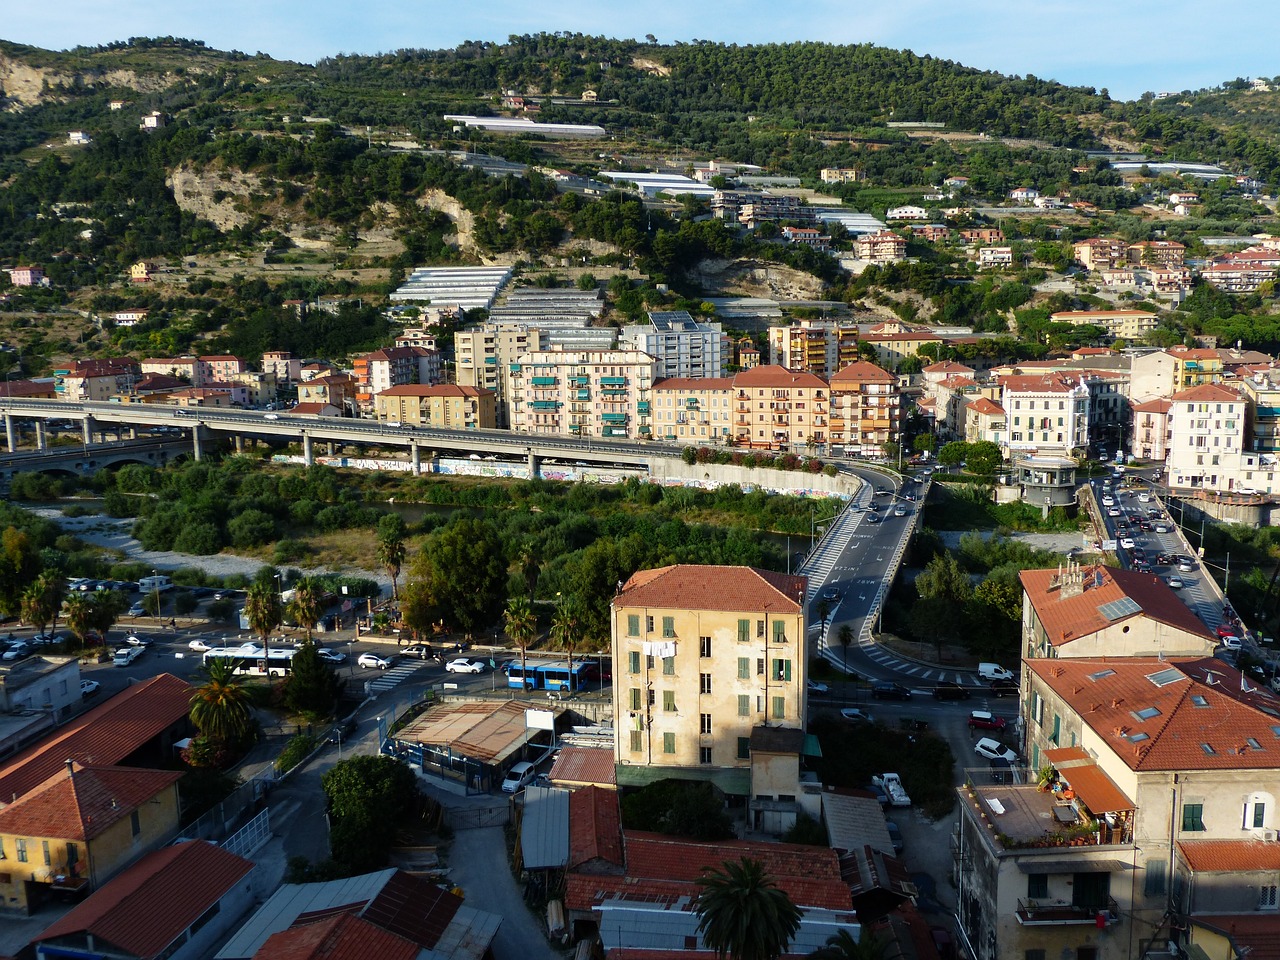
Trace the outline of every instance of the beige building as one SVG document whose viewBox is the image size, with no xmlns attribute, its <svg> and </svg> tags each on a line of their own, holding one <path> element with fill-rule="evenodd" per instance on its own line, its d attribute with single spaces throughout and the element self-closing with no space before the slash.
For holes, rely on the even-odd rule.
<svg viewBox="0 0 1280 960">
<path fill-rule="evenodd" d="M 493 391 L 496 395 L 500 427 L 511 427 L 508 417 L 508 374 L 511 366 L 521 356 L 529 352 L 543 349 L 546 345 L 538 330 L 529 328 L 525 325 L 485 325 L 457 331 L 454 338 L 455 376 L 458 384 Z"/>
<path fill-rule="evenodd" d="M 843 446 L 845 454 L 875 459 L 884 455 L 884 445 L 890 441 L 897 442 L 902 431 L 902 400 L 896 377 L 874 364 L 864 361 L 856 361 L 845 366 L 829 380 L 829 443 Z"/>
<path fill-rule="evenodd" d="M 839 370 L 858 359 L 858 331 L 856 326 L 843 324 L 832 320 L 798 320 L 786 326 L 773 326 L 768 331 L 770 363 L 797 372 L 806 372 L 829 380 Z"/>
<path fill-rule="evenodd" d="M 1073 245 L 1075 259 L 1089 270 L 1110 269 L 1120 266 L 1128 262 L 1128 243 L 1122 239 L 1108 238 L 1091 238 Z"/>
<path fill-rule="evenodd" d="M 765 365 L 738 373 L 734 378 L 734 444 L 756 448 L 783 450 L 802 453 L 827 443 L 829 430 L 828 417 L 828 383 L 813 374 L 792 372 L 776 365 Z"/>
<path fill-rule="evenodd" d="M 651 389 L 655 379 L 655 359 L 643 352 L 631 350 L 576 350 L 552 349 L 524 353 L 509 367 L 508 422 L 513 431 L 552 435 L 648 438 L 652 433 Z"/>
<path fill-rule="evenodd" d="M 1170 413 L 1173 404 L 1171 400 L 1161 398 L 1133 405 L 1133 427 L 1130 452 L 1133 458 L 1147 461 L 1164 462 L 1168 452 L 1172 425 Z"/>
<path fill-rule="evenodd" d="M 1050 315 L 1050 321 L 1057 323 L 1068 323 L 1074 326 L 1094 325 L 1105 329 L 1110 336 L 1132 341 L 1141 341 L 1158 326 L 1158 315 L 1146 311 L 1132 310 L 1100 310 L 1096 311 L 1062 311 Z"/>
<path fill-rule="evenodd" d="M 792 760 L 779 757 L 777 737 L 769 737 L 768 767 L 787 768 L 792 779 L 805 721 L 806 693 L 805 612 L 806 579 L 747 567 L 677 565 L 637 572 L 622 587 L 612 603 L 613 694 L 616 713 L 615 753 L 619 786 L 650 782 L 667 769 L 675 776 L 711 779 L 729 794 L 760 798 L 751 786 L 753 771 L 752 739 L 762 729 L 794 732 L 786 750 Z M 794 804 L 798 789 L 776 789 L 772 803 Z M 777 770 L 760 775 L 776 781 Z"/>
<path fill-rule="evenodd" d="M 140 368 L 136 361 L 129 358 L 108 358 L 76 361 L 63 368 L 55 370 L 54 388 L 58 399 L 73 402 L 104 402 L 117 393 L 127 392 L 140 375 Z"/>
<path fill-rule="evenodd" d="M 493 391 L 451 384 L 441 385 L 406 385 L 393 387 L 374 396 L 375 412 L 378 420 L 416 426 L 427 426 L 454 429 L 496 429 L 496 396 Z"/>
<path fill-rule="evenodd" d="M 652 392 L 653 435 L 654 439 L 690 443 L 730 443 L 733 434 L 732 409 L 734 402 L 733 377 L 719 378 L 668 378 L 655 381 Z"/>
<path fill-rule="evenodd" d="M 1169 487 L 1199 489 L 1227 493 L 1246 486 L 1241 480 L 1247 423 L 1249 416 L 1248 402 L 1237 392 L 1222 385 L 1206 384 L 1173 394 L 1170 412 L 1170 436 L 1166 475 Z"/>
</svg>

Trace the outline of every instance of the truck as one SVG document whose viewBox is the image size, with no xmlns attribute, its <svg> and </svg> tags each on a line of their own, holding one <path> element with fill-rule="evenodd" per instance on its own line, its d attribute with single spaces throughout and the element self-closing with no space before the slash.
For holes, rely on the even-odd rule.
<svg viewBox="0 0 1280 960">
<path fill-rule="evenodd" d="M 873 784 L 880 787 L 889 798 L 890 805 L 894 807 L 911 807 L 911 800 L 904 787 L 898 774 L 891 772 L 872 777 Z"/>
<path fill-rule="evenodd" d="M 144 653 L 145 647 L 141 646 L 125 646 L 115 650 L 113 656 L 113 665 L 119 667 L 129 666 Z"/>
<path fill-rule="evenodd" d="M 171 577 L 160 575 L 140 578 L 138 582 L 139 586 L 139 591 L 144 594 L 163 592 L 170 590 L 174 587 Z"/>
</svg>

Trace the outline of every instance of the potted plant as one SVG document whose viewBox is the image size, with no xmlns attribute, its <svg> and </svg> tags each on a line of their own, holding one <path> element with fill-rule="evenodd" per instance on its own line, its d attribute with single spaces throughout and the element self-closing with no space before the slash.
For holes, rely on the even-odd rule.
<svg viewBox="0 0 1280 960">
<path fill-rule="evenodd" d="M 1037 785 L 1042 792 L 1049 792 L 1057 781 L 1058 775 L 1056 769 L 1051 765 L 1047 764 L 1039 770 L 1037 776 Z"/>
</svg>

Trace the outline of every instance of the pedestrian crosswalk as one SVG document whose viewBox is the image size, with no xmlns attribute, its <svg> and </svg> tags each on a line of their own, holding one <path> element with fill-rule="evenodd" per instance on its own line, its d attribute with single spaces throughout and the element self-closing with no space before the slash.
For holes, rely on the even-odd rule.
<svg viewBox="0 0 1280 960">
<path fill-rule="evenodd" d="M 425 661 L 406 661 L 387 669 L 378 671 L 375 676 L 365 682 L 364 687 L 367 695 L 374 696 L 392 690 L 425 666 Z"/>
</svg>

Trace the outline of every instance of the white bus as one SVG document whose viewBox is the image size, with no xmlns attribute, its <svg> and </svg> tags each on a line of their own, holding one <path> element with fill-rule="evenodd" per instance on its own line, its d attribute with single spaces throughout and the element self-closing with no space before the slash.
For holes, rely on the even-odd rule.
<svg viewBox="0 0 1280 960">
<path fill-rule="evenodd" d="M 271 646 L 266 654 L 261 646 L 251 643 L 246 643 L 236 647 L 218 647 L 204 652 L 202 661 L 206 666 L 215 661 L 228 661 L 232 663 L 236 674 L 248 676 L 259 676 L 286 677 L 290 676 L 292 660 L 296 652 L 296 648 L 289 646 Z"/>
</svg>

